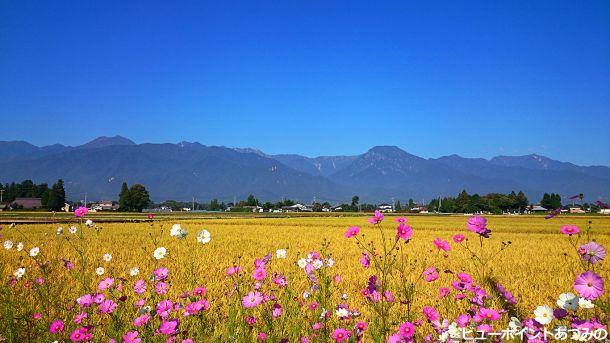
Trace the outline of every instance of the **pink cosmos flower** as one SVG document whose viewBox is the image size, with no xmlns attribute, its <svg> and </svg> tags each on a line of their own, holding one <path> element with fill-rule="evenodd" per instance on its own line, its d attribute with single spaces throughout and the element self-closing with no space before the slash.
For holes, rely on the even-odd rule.
<svg viewBox="0 0 610 343">
<path fill-rule="evenodd" d="M 464 241 L 465 240 L 465 236 L 462 234 L 457 234 L 453 236 L 453 240 L 454 242 L 459 244 L 460 243 Z"/>
<path fill-rule="evenodd" d="M 565 225 L 567 226 L 562 226 L 561 230 L 560 230 L 562 234 L 571 235 L 578 234 L 580 231 L 579 227 L 574 225 Z"/>
<path fill-rule="evenodd" d="M 401 343 L 403 342 L 403 338 L 398 334 L 393 334 L 389 336 L 386 343 Z"/>
<path fill-rule="evenodd" d="M 447 241 L 443 240 L 442 239 L 437 237 L 434 241 L 435 246 L 440 250 L 447 251 L 447 252 L 451 250 L 451 246 L 450 245 Z"/>
<path fill-rule="evenodd" d="M 258 332 L 257 339 L 259 341 L 265 341 L 267 340 L 267 336 L 264 332 L 260 332 L 259 334 Z"/>
<path fill-rule="evenodd" d="M 85 294 L 78 298 L 77 301 L 81 307 L 88 307 L 92 305 L 94 301 L 93 296 L 90 294 Z"/>
<path fill-rule="evenodd" d="M 98 286 L 99 291 L 103 291 L 113 286 L 114 282 L 114 279 L 112 278 L 106 278 L 100 282 Z"/>
<path fill-rule="evenodd" d="M 150 317 L 148 314 L 144 314 L 134 319 L 134 326 L 136 327 L 140 327 L 147 324 L 150 319 Z"/>
<path fill-rule="evenodd" d="M 402 223 L 400 224 L 399 224 L 397 228 L 397 232 L 396 236 L 399 237 L 404 240 L 407 241 L 412 237 L 413 232 L 411 226 Z"/>
<path fill-rule="evenodd" d="M 193 295 L 196 297 L 203 297 L 205 296 L 207 291 L 205 287 L 196 287 L 193 291 Z"/>
<path fill-rule="evenodd" d="M 271 313 L 272 317 L 274 318 L 278 318 L 282 315 L 283 311 L 282 307 L 278 304 L 276 304 L 278 303 L 274 304 L 273 309 Z"/>
<path fill-rule="evenodd" d="M 169 288 L 169 286 L 164 282 L 158 282 L 155 286 L 155 292 L 160 295 L 166 294 Z"/>
<path fill-rule="evenodd" d="M 142 340 L 138 337 L 139 333 L 138 331 L 129 331 L 124 334 L 122 338 L 123 338 L 123 343 L 140 343 L 141 341 Z"/>
<path fill-rule="evenodd" d="M 478 325 L 476 329 L 477 329 L 477 332 L 482 332 L 489 333 L 493 332 L 493 327 L 488 324 L 480 324 L 482 325 Z"/>
<path fill-rule="evenodd" d="M 158 328 L 158 332 L 162 334 L 168 335 L 172 335 L 178 332 L 179 321 L 176 319 L 171 319 L 173 320 L 163 321 Z"/>
<path fill-rule="evenodd" d="M 162 281 L 166 279 L 167 279 L 168 275 L 169 272 L 167 268 L 163 267 L 161 267 L 154 270 L 154 274 L 156 281 Z"/>
<path fill-rule="evenodd" d="M 36 320 L 41 318 L 42 314 L 41 316 L 41 313 L 34 313 L 32 316 L 32 318 Z"/>
<path fill-rule="evenodd" d="M 425 318 L 429 321 L 436 321 L 438 320 L 440 316 L 439 313 L 432 307 L 428 306 L 423 308 L 423 313 Z"/>
<path fill-rule="evenodd" d="M 147 215 L 147 219 L 152 220 L 154 217 L 155 216 L 151 213 L 148 213 Z"/>
<path fill-rule="evenodd" d="M 467 226 L 469 230 L 475 233 L 479 233 L 486 228 L 487 221 L 486 218 L 482 217 L 478 215 L 474 215 L 476 216 L 469 218 L 467 222 Z"/>
<path fill-rule="evenodd" d="M 52 323 L 51 322 L 51 326 L 49 326 L 49 332 L 52 333 L 59 333 L 63 331 L 64 331 L 64 322 L 60 320 L 57 320 Z"/>
<path fill-rule="evenodd" d="M 95 294 L 93 298 L 93 302 L 99 305 L 105 300 L 105 295 L 102 293 L 97 293 L 99 294 Z"/>
<path fill-rule="evenodd" d="M 386 302 L 390 302 L 390 303 L 394 301 L 395 299 L 395 298 L 392 292 L 388 290 L 387 290 L 383 292 L 384 300 L 385 298 Z"/>
<path fill-rule="evenodd" d="M 383 220 L 384 216 L 380 211 L 376 210 L 373 217 L 368 218 L 369 223 L 373 224 L 377 224 L 381 222 Z"/>
<path fill-rule="evenodd" d="M 170 314 L 173 309 L 173 304 L 171 300 L 163 300 L 158 303 L 156 308 L 157 312 L 158 315 L 163 318 L 167 317 Z"/>
<path fill-rule="evenodd" d="M 263 297 L 262 297 L 260 292 L 249 292 L 248 295 L 244 296 L 242 299 L 242 304 L 244 308 L 250 308 L 258 306 L 263 300 Z"/>
<path fill-rule="evenodd" d="M 73 321 L 77 324 L 81 324 L 83 320 L 87 318 L 88 316 L 87 312 L 84 311 L 76 315 Z"/>
<path fill-rule="evenodd" d="M 463 328 L 467 326 L 468 326 L 469 323 L 471 319 L 469 315 L 464 313 L 461 313 L 456 319 L 456 323 L 457 323 L 459 327 Z"/>
<path fill-rule="evenodd" d="M 602 278 L 597 274 L 590 271 L 586 271 L 578 276 L 576 278 L 573 286 L 576 292 L 583 298 L 590 300 L 594 300 L 601 296 L 604 292 L 604 282 Z"/>
<path fill-rule="evenodd" d="M 440 288 L 439 289 L 439 298 L 444 298 L 450 293 L 450 289 L 446 287 L 442 287 Z"/>
<path fill-rule="evenodd" d="M 81 342 L 90 341 L 92 337 L 92 336 L 87 327 L 80 327 L 73 331 L 70 335 L 70 340 L 73 342 Z"/>
<path fill-rule="evenodd" d="M 436 267 L 432 266 L 424 270 L 423 275 L 426 282 L 430 282 L 434 281 L 438 279 L 439 275 L 437 271 Z"/>
<path fill-rule="evenodd" d="M 345 233 L 345 237 L 348 238 L 354 237 L 358 235 L 360 231 L 360 229 L 358 226 L 354 226 L 349 228 L 348 229 Z"/>
<path fill-rule="evenodd" d="M 146 299 L 142 298 L 138 300 L 137 301 L 135 305 L 139 308 L 145 305 L 146 301 Z"/>
<path fill-rule="evenodd" d="M 112 313 L 116 308 L 118 304 L 109 299 L 105 299 L 99 306 L 99 310 L 101 313 L 108 314 Z"/>
<path fill-rule="evenodd" d="M 192 339 L 188 338 L 186 339 L 184 339 L 180 342 L 183 343 L 194 343 L 194 341 Z"/>
<path fill-rule="evenodd" d="M 265 279 L 266 275 L 266 271 L 263 266 L 262 268 L 256 268 L 253 273 L 253 275 L 252 275 L 255 280 L 261 281 Z"/>
<path fill-rule="evenodd" d="M 75 217 L 80 218 L 84 216 L 88 213 L 88 209 L 86 207 L 82 206 L 75 209 L 74 213 Z"/>
<path fill-rule="evenodd" d="M 202 311 L 204 308 L 207 302 L 200 300 L 199 301 L 193 302 L 185 306 L 184 310 L 185 310 L 184 316 L 194 315 Z"/>
<path fill-rule="evenodd" d="M 407 339 L 409 339 L 413 337 L 415 333 L 415 327 L 412 323 L 407 321 L 407 322 L 402 323 L 399 328 L 399 332 L 401 336 Z"/>
<path fill-rule="evenodd" d="M 402 223 L 406 223 L 407 222 L 407 218 L 403 217 L 397 217 L 396 219 L 395 217 L 395 222 L 400 223 L 398 224 Z"/>
<path fill-rule="evenodd" d="M 582 260 L 586 261 L 592 264 L 595 264 L 603 260 L 606 256 L 606 252 L 605 248 L 601 245 L 592 241 L 587 243 L 583 244 L 579 247 L 578 252 L 581 256 Z"/>
<path fill-rule="evenodd" d="M 486 320 L 495 321 L 500 319 L 500 317 L 499 313 L 495 310 L 481 307 L 478 312 L 478 314 L 481 318 Z"/>
<path fill-rule="evenodd" d="M 360 258 L 360 262 L 363 267 L 365 268 L 369 268 L 370 266 L 370 258 L 367 252 L 363 251 L 362 253 L 362 257 Z"/>
<path fill-rule="evenodd" d="M 350 333 L 346 330 L 343 328 L 338 328 L 333 331 L 332 337 L 335 342 L 343 342 L 348 340 L 350 336 Z"/>
<path fill-rule="evenodd" d="M 134 290 L 137 294 L 141 294 L 145 292 L 146 290 L 146 285 L 144 280 L 140 279 L 136 281 L 134 285 Z"/>
<path fill-rule="evenodd" d="M 362 321 L 358 321 L 355 327 L 357 331 L 361 333 L 365 331 L 366 330 L 368 326 L 367 323 Z"/>
<path fill-rule="evenodd" d="M 232 266 L 227 269 L 226 274 L 227 276 L 231 276 L 240 272 L 241 272 L 242 268 L 239 266 Z"/>
<path fill-rule="evenodd" d="M 467 273 L 463 272 L 459 272 L 457 275 L 458 278 L 461 282 L 469 284 L 470 283 L 472 283 L 472 277 Z"/>
</svg>

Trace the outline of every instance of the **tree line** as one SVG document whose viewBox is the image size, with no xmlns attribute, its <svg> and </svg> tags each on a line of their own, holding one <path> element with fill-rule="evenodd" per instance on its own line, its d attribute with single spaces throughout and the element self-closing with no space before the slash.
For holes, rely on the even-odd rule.
<svg viewBox="0 0 610 343">
<path fill-rule="evenodd" d="M 63 180 L 59 179 L 50 188 L 47 183 L 36 184 L 31 180 L 25 180 L 20 183 L 7 183 L 3 185 L 0 182 L 0 190 L 3 190 L 2 199 L 3 202 L 9 203 L 13 201 L 17 198 L 40 198 L 42 207 L 52 211 L 60 211 L 66 202 L 66 193 L 65 193 Z"/>
</svg>

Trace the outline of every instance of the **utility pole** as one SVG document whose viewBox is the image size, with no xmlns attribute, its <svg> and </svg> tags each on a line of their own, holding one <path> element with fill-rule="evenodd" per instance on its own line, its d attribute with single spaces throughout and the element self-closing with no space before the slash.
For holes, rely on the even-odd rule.
<svg viewBox="0 0 610 343">
<path fill-rule="evenodd" d="M 192 200 L 192 211 L 196 210 L 195 209 L 195 197 L 193 197 Z"/>
<path fill-rule="evenodd" d="M 84 206 L 87 207 L 87 192 L 85 192 Z"/>
<path fill-rule="evenodd" d="M 3 194 L 5 190 L 3 189 L 1 189 L 0 192 L 0 204 L 2 204 L 3 200 Z"/>
</svg>

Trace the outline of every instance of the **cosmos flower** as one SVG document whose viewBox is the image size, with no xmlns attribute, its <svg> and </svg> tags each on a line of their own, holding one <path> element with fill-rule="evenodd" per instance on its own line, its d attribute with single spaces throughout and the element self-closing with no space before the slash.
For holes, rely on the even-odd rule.
<svg viewBox="0 0 610 343">
<path fill-rule="evenodd" d="M 112 259 L 112 255 L 109 253 L 105 253 L 103 256 L 103 260 L 106 262 L 110 262 Z"/>
<path fill-rule="evenodd" d="M 284 249 L 280 249 L 276 250 L 276 258 L 281 259 L 285 259 L 287 255 L 287 251 Z"/>
<path fill-rule="evenodd" d="M 415 332 L 415 327 L 412 323 L 407 321 L 402 323 L 399 328 L 399 332 L 402 337 L 409 339 L 414 336 Z"/>
<path fill-rule="evenodd" d="M 459 244 L 460 243 L 464 241 L 465 240 L 465 236 L 462 234 L 457 234 L 453 236 L 453 240 L 454 242 Z"/>
<path fill-rule="evenodd" d="M 147 324 L 150 319 L 150 315 L 146 314 L 144 314 L 134 319 L 134 326 L 136 327 L 140 327 L 146 324 Z"/>
<path fill-rule="evenodd" d="M 54 334 L 62 332 L 64 328 L 64 325 L 62 320 L 56 320 L 52 322 L 49 328 L 49 332 Z"/>
<path fill-rule="evenodd" d="M 561 230 L 560 228 L 561 233 L 568 235 L 572 235 L 577 234 L 581 231 L 580 230 L 578 227 L 579 226 L 571 225 L 565 225 L 567 226 L 562 226 Z"/>
<path fill-rule="evenodd" d="M 426 282 L 431 282 L 437 280 L 439 276 L 438 272 L 436 267 L 432 266 L 424 270 L 423 275 Z"/>
<path fill-rule="evenodd" d="M 438 250 L 442 250 L 447 252 L 451 250 L 451 248 L 450 244 L 446 241 L 441 239 L 442 238 L 437 237 L 434 241 L 434 245 L 436 246 Z"/>
<path fill-rule="evenodd" d="M 76 234 L 77 230 L 78 229 L 74 226 L 70 226 L 68 230 L 70 232 L 68 233 L 75 234 Z"/>
<path fill-rule="evenodd" d="M 34 257 L 35 257 L 39 254 L 40 250 L 38 247 L 33 247 L 29 252 L 29 256 Z"/>
<path fill-rule="evenodd" d="M 80 218 L 84 216 L 88 213 L 88 209 L 86 207 L 82 206 L 81 206 L 76 209 L 75 209 L 74 213 L 75 217 Z"/>
<path fill-rule="evenodd" d="M 139 274 L 139 268 L 137 267 L 133 267 L 129 270 L 131 271 L 129 273 L 131 277 L 136 276 Z"/>
<path fill-rule="evenodd" d="M 360 262 L 363 267 L 365 268 L 369 268 L 370 266 L 370 257 L 366 251 L 363 251 L 362 253 L 362 257 L 360 258 Z"/>
<path fill-rule="evenodd" d="M 3 247 L 7 250 L 8 250 L 12 249 L 13 245 L 13 242 L 11 240 L 7 240 L 3 243 Z"/>
<path fill-rule="evenodd" d="M 542 305 L 544 306 L 539 306 L 534 310 L 535 320 L 542 325 L 546 325 L 550 323 L 554 317 L 552 308 L 547 305 Z"/>
<path fill-rule="evenodd" d="M 579 305 L 579 298 L 574 294 L 570 292 L 566 293 L 564 293 L 560 294 L 559 298 L 556 303 L 561 309 L 570 310 L 574 311 L 578 309 Z"/>
<path fill-rule="evenodd" d="M 13 275 L 18 279 L 24 276 L 26 272 L 26 269 L 24 267 L 20 267 L 14 271 Z"/>
<path fill-rule="evenodd" d="M 104 268 L 100 266 L 101 267 L 96 268 L 96 270 L 95 271 L 98 276 L 100 276 L 104 274 L 105 270 Z"/>
<path fill-rule="evenodd" d="M 481 307 L 478 312 L 477 314 L 482 318 L 486 320 L 495 321 L 500 319 L 500 315 L 496 310 L 487 308 Z"/>
<path fill-rule="evenodd" d="M 334 330 L 332 334 L 332 337 L 335 342 L 343 342 L 348 340 L 350 336 L 350 333 L 346 330 L 343 328 L 338 328 Z"/>
<path fill-rule="evenodd" d="M 105 299 L 99 306 L 99 310 L 101 313 L 108 314 L 112 313 L 116 308 L 117 307 L 117 303 L 116 303 L 110 299 Z"/>
<path fill-rule="evenodd" d="M 252 291 L 242 298 L 242 304 L 244 308 L 250 308 L 258 306 L 263 300 L 263 297 L 262 297 L 260 292 L 252 292 Z"/>
<path fill-rule="evenodd" d="M 583 244 L 579 247 L 578 252 L 583 260 L 588 262 L 592 264 L 596 264 L 604 259 L 606 255 L 606 251 L 603 246 L 595 242 L 592 241 L 587 243 Z"/>
<path fill-rule="evenodd" d="M 349 228 L 348 229 L 345 233 L 345 237 L 348 238 L 354 237 L 358 235 L 360 231 L 360 229 L 358 226 L 354 226 Z"/>
<path fill-rule="evenodd" d="M 16 249 L 18 250 L 16 251 L 22 251 L 24 247 L 24 243 L 22 242 L 18 242 L 17 245 Z"/>
<path fill-rule="evenodd" d="M 573 286 L 577 293 L 582 297 L 588 300 L 595 300 L 604 293 L 604 282 L 602 278 L 597 274 L 590 271 L 586 271 L 578 276 L 576 278 Z"/>
<path fill-rule="evenodd" d="M 57 235 L 61 235 L 63 232 L 63 227 L 58 227 L 56 233 L 57 231 Z"/>
<path fill-rule="evenodd" d="M 139 333 L 138 331 L 128 331 L 122 336 L 123 340 L 123 343 L 139 343 L 141 342 L 141 338 L 138 337 Z"/>
<path fill-rule="evenodd" d="M 160 268 L 155 269 L 153 273 L 156 281 L 162 281 L 167 279 L 169 271 L 168 269 L 164 267 L 160 267 Z"/>
<path fill-rule="evenodd" d="M 111 278 L 106 278 L 100 282 L 98 286 L 99 291 L 103 291 L 113 286 L 115 280 Z"/>
<path fill-rule="evenodd" d="M 204 229 L 200 231 L 197 236 L 197 242 L 201 243 L 202 244 L 206 244 L 211 241 L 211 233 Z"/>
<path fill-rule="evenodd" d="M 167 252 L 167 249 L 164 247 L 158 247 L 153 253 L 153 257 L 158 260 L 162 259 L 166 256 Z"/>
<path fill-rule="evenodd" d="M 440 316 L 438 312 L 432 307 L 431 306 L 427 306 L 423 308 L 423 313 L 426 320 L 431 321 L 436 321 L 438 320 Z"/>
<path fill-rule="evenodd" d="M 146 290 L 146 285 L 144 280 L 140 279 L 136 281 L 134 285 L 134 289 L 135 293 L 140 294 L 144 293 Z"/>
<path fill-rule="evenodd" d="M 403 217 L 397 217 L 396 219 L 395 217 L 395 222 L 400 224 L 401 223 L 405 223 L 407 222 L 407 218 Z"/>
<path fill-rule="evenodd" d="M 180 224 L 173 224 L 170 230 L 170 236 L 176 237 L 174 236 L 179 236 L 182 229 Z"/>
<path fill-rule="evenodd" d="M 413 233 L 411 226 L 407 225 L 403 223 L 400 223 L 397 228 L 396 238 L 397 237 L 398 239 L 398 237 L 406 241 L 407 241 L 412 237 Z"/>
<path fill-rule="evenodd" d="M 253 275 L 252 275 L 255 280 L 260 281 L 264 280 L 266 276 L 266 270 L 263 268 L 258 268 L 254 270 Z"/>
<path fill-rule="evenodd" d="M 178 332 L 179 321 L 176 319 L 171 319 L 173 320 L 163 321 L 158 328 L 158 332 L 162 334 L 168 335 L 172 335 Z"/>
<path fill-rule="evenodd" d="M 368 218 L 369 223 L 373 224 L 377 224 L 381 222 L 383 220 L 384 216 L 380 211 L 376 210 L 373 217 Z"/>
<path fill-rule="evenodd" d="M 90 228 L 92 228 L 94 225 L 93 221 L 91 219 L 87 219 L 85 223 L 86 226 Z"/>
</svg>

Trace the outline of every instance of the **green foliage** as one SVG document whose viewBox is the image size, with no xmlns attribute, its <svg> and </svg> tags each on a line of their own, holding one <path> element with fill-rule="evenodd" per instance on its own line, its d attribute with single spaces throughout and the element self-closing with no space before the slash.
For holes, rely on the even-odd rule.
<svg viewBox="0 0 610 343">
<path fill-rule="evenodd" d="M 464 213 L 487 212 L 495 213 L 514 212 L 522 212 L 529 204 L 528 199 L 521 190 L 517 195 L 514 191 L 509 194 L 492 193 L 482 196 L 475 194 L 470 195 L 464 190 L 456 197 L 449 197 L 433 199 L 428 205 L 429 211 L 436 211 L 444 213 Z"/>
<path fill-rule="evenodd" d="M 144 209 L 148 207 L 151 203 L 150 197 L 148 192 L 144 186 L 140 184 L 134 184 L 128 190 L 126 182 L 123 182 L 119 196 L 119 211 L 140 212 Z"/>
</svg>

